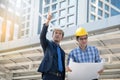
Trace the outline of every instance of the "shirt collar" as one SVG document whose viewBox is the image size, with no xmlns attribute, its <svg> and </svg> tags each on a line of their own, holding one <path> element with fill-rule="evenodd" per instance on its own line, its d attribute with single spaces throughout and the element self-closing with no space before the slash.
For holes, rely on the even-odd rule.
<svg viewBox="0 0 120 80">
<path fill-rule="evenodd" d="M 86 47 L 84 51 L 86 51 L 87 50 L 89 46 L 87 44 Z M 78 49 L 82 50 L 83 51 L 79 46 Z"/>
</svg>

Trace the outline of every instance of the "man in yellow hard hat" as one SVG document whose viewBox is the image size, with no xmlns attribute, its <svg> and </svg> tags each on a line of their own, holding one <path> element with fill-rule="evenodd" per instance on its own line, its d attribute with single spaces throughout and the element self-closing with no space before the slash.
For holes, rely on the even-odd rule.
<svg viewBox="0 0 120 80">
<path fill-rule="evenodd" d="M 69 67 L 68 68 L 70 59 L 72 59 L 72 61 L 79 63 L 96 63 L 101 62 L 101 58 L 100 58 L 98 49 L 94 46 L 91 46 L 87 45 L 88 39 L 88 34 L 86 30 L 84 29 L 86 28 L 81 27 L 77 29 L 75 34 L 76 38 L 77 41 L 79 46 L 75 48 L 69 53 L 67 62 L 67 66 L 66 70 L 71 72 L 72 71 Z M 98 72 L 99 73 L 103 72 L 103 71 L 103 69 Z M 96 80 L 98 79 L 94 79 L 92 80 Z"/>
</svg>

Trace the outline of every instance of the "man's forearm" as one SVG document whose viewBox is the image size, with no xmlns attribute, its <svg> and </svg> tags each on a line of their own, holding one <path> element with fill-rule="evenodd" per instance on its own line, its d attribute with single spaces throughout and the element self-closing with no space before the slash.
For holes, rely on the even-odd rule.
<svg viewBox="0 0 120 80">
<path fill-rule="evenodd" d="M 49 22 L 51 21 L 47 20 L 46 20 L 45 24 L 48 28 L 49 25 Z"/>
<path fill-rule="evenodd" d="M 46 23 L 45 21 L 46 26 L 48 26 L 50 21 L 51 21 L 52 17 L 51 13 L 49 11 L 47 18 Z"/>
</svg>

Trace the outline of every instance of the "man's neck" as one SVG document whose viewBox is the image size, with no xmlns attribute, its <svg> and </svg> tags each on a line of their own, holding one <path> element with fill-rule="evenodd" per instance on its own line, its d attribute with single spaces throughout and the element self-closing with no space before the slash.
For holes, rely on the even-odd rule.
<svg viewBox="0 0 120 80">
<path fill-rule="evenodd" d="M 87 45 L 85 46 L 80 46 L 82 45 L 78 46 L 84 51 L 86 49 Z"/>
<path fill-rule="evenodd" d="M 55 41 L 53 40 L 54 43 L 58 45 L 59 45 L 60 42 Z"/>
</svg>

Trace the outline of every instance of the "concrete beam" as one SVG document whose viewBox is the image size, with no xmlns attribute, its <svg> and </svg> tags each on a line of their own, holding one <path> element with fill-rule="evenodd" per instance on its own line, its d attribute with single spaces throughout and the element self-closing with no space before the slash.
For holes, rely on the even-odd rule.
<svg viewBox="0 0 120 80">
<path fill-rule="evenodd" d="M 19 79 L 29 79 L 40 78 L 42 76 L 40 75 L 32 75 L 28 76 L 24 76 L 14 77 L 12 79 L 16 80 Z"/>
</svg>

